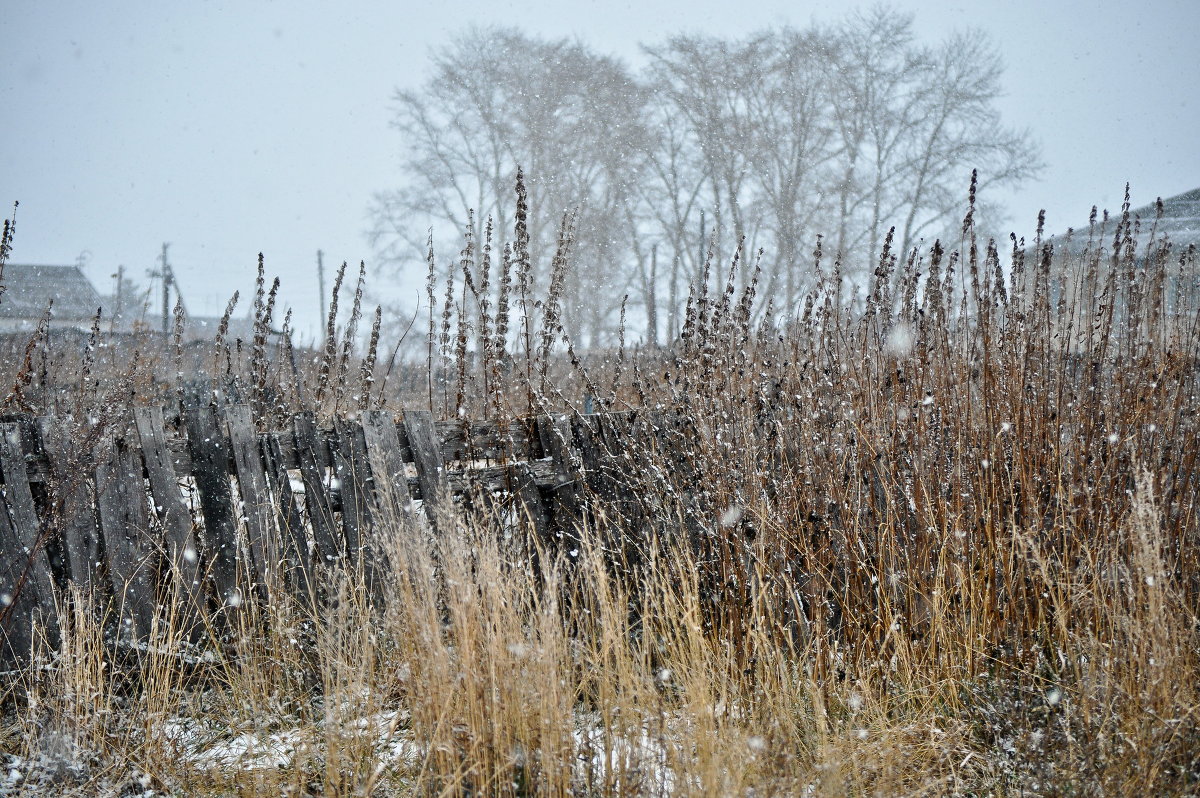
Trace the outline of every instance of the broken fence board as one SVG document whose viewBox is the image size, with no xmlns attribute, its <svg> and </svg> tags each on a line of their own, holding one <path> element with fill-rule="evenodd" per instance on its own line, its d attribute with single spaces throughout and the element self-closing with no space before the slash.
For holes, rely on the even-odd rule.
<svg viewBox="0 0 1200 798">
<path fill-rule="evenodd" d="M 165 424 L 161 407 L 140 407 L 134 409 L 134 419 L 154 506 L 164 530 L 164 545 L 179 603 L 179 613 L 187 637 L 194 642 L 198 640 L 202 627 L 204 601 L 197 543 L 194 536 L 191 514 L 183 500 L 170 451 L 166 444 Z"/>
<path fill-rule="evenodd" d="M 144 641 L 148 639 L 156 608 L 154 578 L 156 570 L 155 551 L 149 536 L 149 512 L 142 474 L 142 464 L 136 451 L 125 437 L 107 437 L 100 447 L 96 472 L 98 500 L 104 548 L 119 625 L 118 637 L 127 640 Z"/>
<path fill-rule="evenodd" d="M 27 466 L 22 447 L 22 426 L 15 423 L 0 424 L 0 469 L 3 473 L 5 496 L 10 514 L 10 520 L 20 547 L 5 555 L 18 559 L 23 575 L 19 585 L 21 590 L 32 590 L 40 620 L 45 626 L 51 640 L 58 643 L 58 620 L 53 585 L 42 527 L 38 519 L 27 475 Z"/>
<path fill-rule="evenodd" d="M 413 458 L 417 473 L 426 515 L 436 531 L 443 514 L 451 512 L 452 504 L 447 475 L 431 413 L 423 410 L 405 410 L 404 420 L 413 454 Z"/>
<path fill-rule="evenodd" d="M 238 552 L 237 527 L 233 512 L 232 493 L 227 466 L 229 459 L 229 448 L 224 435 L 218 427 L 214 410 L 209 405 L 184 408 L 184 419 L 187 431 L 192 470 L 200 500 L 204 526 L 202 555 L 210 564 L 213 581 L 219 599 L 225 607 L 234 608 L 240 603 L 241 595 L 238 585 Z"/>
<path fill-rule="evenodd" d="M 305 412 L 294 416 L 293 429 L 298 465 L 305 488 L 305 504 L 313 531 L 316 559 L 323 565 L 331 563 L 340 556 L 342 551 L 328 487 L 330 482 L 325 473 L 328 463 L 328 448 L 324 439 L 318 435 L 312 412 Z"/>
<path fill-rule="evenodd" d="M 266 458 L 269 478 L 273 479 L 272 490 L 277 501 L 278 525 L 282 540 L 282 552 L 285 565 L 285 577 L 295 597 L 304 603 L 315 596 L 315 585 L 309 544 L 304 524 L 288 470 L 283 464 L 280 443 L 281 434 L 275 432 L 266 438 Z"/>
<path fill-rule="evenodd" d="M 240 404 L 226 407 L 226 421 L 235 462 L 239 489 L 243 506 L 249 547 L 253 566 L 261 585 L 266 588 L 268 596 L 278 585 L 278 563 L 280 556 L 279 538 L 274 528 L 274 511 L 269 492 L 260 443 L 248 405 Z"/>
<path fill-rule="evenodd" d="M 54 417 L 42 417 L 39 424 L 43 447 L 49 458 L 49 491 L 52 503 L 60 520 L 58 534 L 71 581 L 85 601 L 102 587 L 96 570 L 100 564 L 99 533 L 93 482 L 88 476 L 94 469 L 91 462 L 92 452 L 80 451 L 77 431 L 72 429 L 70 420 Z"/>
</svg>

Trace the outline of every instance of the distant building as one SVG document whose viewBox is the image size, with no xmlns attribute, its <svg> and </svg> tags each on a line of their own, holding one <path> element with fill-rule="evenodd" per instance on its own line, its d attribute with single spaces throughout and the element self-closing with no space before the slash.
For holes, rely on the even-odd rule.
<svg viewBox="0 0 1200 798">
<path fill-rule="evenodd" d="M 1200 187 L 1162 201 L 1162 216 L 1156 220 L 1159 211 L 1154 203 L 1132 209 L 1129 214 L 1131 221 L 1140 222 L 1139 249 L 1144 254 L 1152 229 L 1157 242 L 1165 237 L 1171 243 L 1174 254 L 1182 255 L 1191 244 L 1200 249 Z M 1066 245 L 1068 252 L 1080 253 L 1088 243 L 1090 226 L 1087 222 L 1074 228 L 1070 240 Z M 1103 240 L 1092 242 L 1110 249 L 1120 216 L 1110 212 Z M 1052 238 L 1058 248 L 1066 238 L 1060 235 Z M 1096 224 L 1098 232 L 1102 221 L 1098 218 Z"/>
<path fill-rule="evenodd" d="M 1192 313 L 1200 303 L 1200 274 L 1197 269 L 1197 258 L 1200 254 L 1200 187 L 1162 201 L 1161 217 L 1156 202 L 1129 211 L 1130 228 L 1137 230 L 1133 264 L 1136 275 L 1149 274 L 1136 285 L 1139 293 L 1160 290 L 1161 306 L 1169 317 Z M 1067 267 L 1051 279 L 1051 303 L 1056 304 L 1061 300 L 1077 300 L 1076 322 L 1080 323 L 1105 301 L 1114 302 L 1114 324 L 1124 324 L 1127 298 L 1133 286 L 1120 275 L 1110 283 L 1115 238 L 1120 232 L 1121 216 L 1109 214 L 1107 220 L 1098 217 L 1094 226 L 1087 222 L 1073 229 L 1070 236 L 1058 235 L 1051 238 L 1057 261 Z M 1103 294 L 1111 283 L 1117 295 L 1106 301 Z M 1086 285 L 1085 274 L 1094 275 L 1094 282 Z M 1156 284 L 1152 274 L 1159 274 L 1162 279 Z M 1121 252 L 1122 264 L 1129 264 Z"/>
<path fill-rule="evenodd" d="M 35 330 L 53 300 L 50 324 L 52 330 L 73 330 L 89 332 L 99 309 L 102 332 L 120 333 L 151 332 L 161 329 L 161 318 L 147 307 L 146 298 L 102 296 L 77 266 L 16 264 L 5 264 L 3 275 L 4 292 L 0 299 L 0 333 L 29 333 Z M 184 341 L 214 341 L 220 322 L 218 317 L 186 316 Z M 252 318 L 230 318 L 227 340 L 232 343 L 238 339 L 250 341 L 254 335 Z"/>
<path fill-rule="evenodd" d="M 1176 250 L 1181 253 L 1190 245 L 1195 245 L 1200 249 L 1200 187 L 1163 201 L 1163 215 L 1158 224 L 1158 233 L 1167 236 Z M 1144 225 L 1154 221 L 1156 210 L 1154 205 L 1139 208 L 1135 213 L 1141 217 Z"/>
<path fill-rule="evenodd" d="M 5 264 L 3 275 L 5 290 L 0 299 L 0 332 L 14 332 L 31 331 L 35 329 L 53 300 L 50 328 L 89 330 L 96 314 L 102 305 L 102 298 L 78 266 L 15 264 Z"/>
</svg>

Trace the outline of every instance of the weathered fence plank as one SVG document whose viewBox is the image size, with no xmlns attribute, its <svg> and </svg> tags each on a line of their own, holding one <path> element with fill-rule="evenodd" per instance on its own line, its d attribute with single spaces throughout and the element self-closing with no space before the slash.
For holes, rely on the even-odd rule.
<svg viewBox="0 0 1200 798">
<path fill-rule="evenodd" d="M 312 412 L 304 412 L 294 417 L 293 426 L 298 465 L 305 488 L 305 505 L 312 528 L 318 563 L 327 564 L 334 562 L 341 554 L 341 550 L 326 475 L 328 465 L 327 448 L 323 439 L 318 436 Z"/>
<path fill-rule="evenodd" d="M 51 461 L 48 469 L 51 500 L 58 515 L 58 533 L 71 581 L 83 599 L 88 600 L 101 587 L 96 571 L 100 564 L 98 519 L 95 507 L 94 485 L 87 475 L 91 471 L 90 452 L 80 452 L 77 430 L 71 429 L 69 420 L 44 416 L 39 424 L 43 447 Z"/>
<path fill-rule="evenodd" d="M 280 552 L 278 536 L 274 529 L 274 511 L 268 489 L 261 448 L 248 405 L 240 404 L 226 407 L 226 418 L 234 460 L 252 564 L 262 587 L 266 589 L 268 601 L 271 593 L 279 587 L 278 563 Z"/>
<path fill-rule="evenodd" d="M 140 457 L 124 435 L 108 437 L 101 445 L 95 475 L 104 548 L 119 625 L 118 637 L 127 640 L 146 641 L 157 608 L 154 586 L 155 564 L 155 550 L 149 538 L 149 510 L 144 485 Z"/>
<path fill-rule="evenodd" d="M 409 490 L 404 461 L 401 457 L 396 425 L 390 413 L 383 411 L 369 411 L 362 420 L 368 460 L 372 473 L 380 507 L 398 519 L 410 516 L 412 498 Z"/>
<path fill-rule="evenodd" d="M 282 550 L 284 567 L 284 576 L 294 595 L 301 601 L 307 601 L 315 596 L 311 555 L 304 524 L 288 470 L 283 464 L 280 441 L 282 436 L 278 432 L 267 436 L 265 453 L 269 478 L 273 480 L 272 491 L 277 500 L 278 521 L 277 525 L 282 538 Z"/>
<path fill-rule="evenodd" d="M 513 498 L 516 511 L 530 523 L 538 540 L 544 543 L 548 541 L 550 523 L 533 470 L 525 463 L 518 463 L 508 467 L 507 479 L 509 484 L 509 491 Z"/>
<path fill-rule="evenodd" d="M 401 458 L 396 424 L 390 412 L 376 410 L 365 413 L 362 423 L 367 462 L 371 472 L 373 489 L 372 515 L 375 520 L 371 534 L 364 544 L 364 570 L 376 601 L 382 601 L 380 573 L 387 567 L 392 549 L 390 532 L 398 525 L 412 524 L 414 518 L 412 501 L 404 462 Z"/>
<path fill-rule="evenodd" d="M 568 537 L 573 541 L 578 541 L 576 527 L 581 521 L 579 505 L 583 480 L 579 464 L 573 450 L 573 435 L 569 421 L 565 417 L 539 416 L 536 421 L 541 448 L 548 454 L 554 464 L 554 480 L 550 488 L 550 515 L 554 531 L 560 538 Z"/>
<path fill-rule="evenodd" d="M 363 533 L 369 522 L 370 475 L 365 455 L 365 443 L 361 426 L 356 422 L 340 419 L 334 424 L 337 435 L 337 448 L 333 450 L 334 472 L 339 484 L 342 525 L 345 546 L 344 555 L 352 567 L 357 567 L 362 544 Z"/>
<path fill-rule="evenodd" d="M 58 623 L 53 585 L 41 524 L 38 519 L 27 475 L 27 467 L 21 441 L 21 425 L 14 423 L 0 424 L 0 469 L 3 473 L 5 494 L 10 514 L 10 521 L 20 548 L 15 548 L 10 555 L 25 563 L 22 567 L 23 577 L 20 590 L 31 589 L 41 623 L 45 625 L 48 635 L 56 644 L 58 636 Z"/>
<path fill-rule="evenodd" d="M 27 663 L 34 643 L 33 626 L 39 614 L 36 591 L 29 582 L 27 570 L 31 559 L 23 554 L 25 547 L 11 522 L 6 507 L 0 507 L 0 567 L 0 667 L 9 668 Z"/>
<path fill-rule="evenodd" d="M 209 563 L 215 588 L 220 601 L 228 608 L 237 608 L 242 596 L 238 586 L 238 548 L 236 520 L 233 515 L 232 492 L 228 473 L 229 447 L 217 424 L 214 409 L 208 406 L 195 406 L 184 410 L 192 470 L 200 500 L 204 527 L 202 554 Z"/>
<path fill-rule="evenodd" d="M 450 511 L 452 504 L 445 466 L 430 411 L 405 410 L 404 420 L 413 454 L 413 460 L 416 467 L 425 512 L 433 527 L 437 531 L 440 516 Z"/>
<path fill-rule="evenodd" d="M 202 630 L 203 609 L 205 604 L 202 589 L 198 549 L 193 531 L 191 514 L 184 502 L 164 432 L 165 425 L 162 410 L 158 407 L 142 407 L 134 409 L 134 419 L 154 506 L 164 531 L 164 547 L 177 593 L 179 617 L 188 638 L 195 642 Z"/>
</svg>

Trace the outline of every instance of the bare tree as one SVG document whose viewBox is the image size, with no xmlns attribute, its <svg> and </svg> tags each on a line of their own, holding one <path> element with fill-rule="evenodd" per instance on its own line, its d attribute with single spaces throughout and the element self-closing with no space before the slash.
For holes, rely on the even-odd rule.
<svg viewBox="0 0 1200 798">
<path fill-rule="evenodd" d="M 658 141 L 670 149 L 657 153 L 652 162 L 692 162 L 694 176 L 671 185 L 709 184 L 690 216 L 706 206 L 713 209 L 720 243 L 748 238 L 751 245 L 767 248 L 766 290 L 781 307 L 794 309 L 813 280 L 804 263 L 818 232 L 829 232 L 848 277 L 864 278 L 889 226 L 898 226 L 900 243 L 906 250 L 918 237 L 948 229 L 959 214 L 972 169 L 979 169 L 981 188 L 1016 184 L 1033 176 L 1040 167 L 1039 151 L 1028 133 L 1003 127 L 996 108 L 1002 71 L 998 54 L 981 32 L 957 35 L 934 49 L 916 44 L 912 17 L 879 7 L 829 28 L 767 31 L 738 41 L 684 35 L 646 50 L 651 57 L 648 81 L 687 128 Z M 693 220 L 671 219 L 668 237 L 693 228 Z M 695 149 L 690 160 L 679 148 Z"/>
<path fill-rule="evenodd" d="M 524 169 L 529 197 L 528 237 L 533 279 L 545 278 L 563 216 L 575 214 L 573 249 L 575 260 L 563 309 L 564 325 L 593 337 L 616 311 L 629 281 L 623 268 L 630 237 L 624 233 L 626 200 L 635 182 L 633 165 L 644 150 L 640 88 L 623 64 L 570 40 L 546 41 L 513 29 L 473 28 L 433 55 L 433 74 L 420 88 L 396 91 L 393 125 L 403 143 L 401 187 L 377 194 L 372 211 L 372 240 L 383 259 L 401 268 L 425 262 L 427 232 L 432 223 L 452 245 L 473 211 L 473 239 L 480 242 L 489 217 L 499 231 L 510 230 L 515 214 L 514 187 L 518 166 Z M 451 255 L 440 260 L 452 264 L 458 259 Z"/>
<path fill-rule="evenodd" d="M 769 30 L 741 39 L 686 35 L 645 49 L 649 63 L 638 78 L 622 64 L 573 41 L 545 41 L 511 29 L 473 29 L 434 55 L 433 74 L 419 89 L 397 92 L 394 126 L 405 142 L 401 188 L 376 196 L 374 235 L 382 254 L 396 262 L 423 261 L 430 222 L 458 232 L 474 212 L 472 238 L 480 242 L 486 218 L 507 231 L 515 214 L 513 187 L 518 164 L 528 177 L 531 272 L 544 277 L 564 213 L 574 213 L 573 263 L 562 304 L 562 324 L 580 344 L 603 340 L 612 330 L 625 295 L 646 326 L 648 341 L 677 336 L 684 291 L 699 276 L 710 241 L 725 254 L 744 241 L 747 250 L 765 249 L 763 288 L 783 313 L 793 313 L 816 280 L 808 261 L 818 233 L 827 233 L 850 280 L 864 280 L 889 227 L 895 226 L 901 248 L 954 227 L 974 168 L 982 189 L 1015 185 L 1036 174 L 1041 159 L 1029 133 L 1004 127 L 997 108 L 1002 68 L 998 53 L 982 33 L 957 34 L 934 48 L 917 43 L 912 16 L 879 8 L 828 27 Z"/>
<path fill-rule="evenodd" d="M 697 221 L 700 209 L 704 208 L 711 179 L 687 121 L 674 112 L 674 107 L 661 92 L 651 92 L 647 108 L 648 128 L 654 132 L 643 160 L 641 178 L 635 184 L 636 195 L 628 210 L 631 228 L 637 235 L 635 247 L 640 265 L 645 263 L 647 247 L 658 256 L 650 258 L 657 264 L 661 258 L 670 262 L 664 269 L 655 268 L 653 279 L 646 268 L 638 269 L 643 281 L 642 299 L 648 322 L 651 315 L 658 319 L 657 299 L 661 296 L 656 284 L 660 278 L 666 281 L 666 338 L 673 340 L 680 331 L 679 313 L 681 298 L 693 276 L 699 274 L 704 246 Z M 648 340 L 655 341 L 655 336 L 647 335 Z"/>
<path fill-rule="evenodd" d="M 903 196 L 904 215 L 900 240 L 905 251 L 926 231 L 940 231 L 961 212 L 963 187 L 973 169 L 979 170 L 981 190 L 1018 183 L 1034 176 L 1041 168 L 1040 154 L 1029 132 L 1004 128 L 995 104 L 1001 94 L 1002 63 L 999 54 L 981 31 L 955 35 L 929 54 L 926 67 L 920 71 L 919 91 L 924 100 L 921 113 L 902 139 L 900 167 L 896 173 L 896 192 Z"/>
</svg>

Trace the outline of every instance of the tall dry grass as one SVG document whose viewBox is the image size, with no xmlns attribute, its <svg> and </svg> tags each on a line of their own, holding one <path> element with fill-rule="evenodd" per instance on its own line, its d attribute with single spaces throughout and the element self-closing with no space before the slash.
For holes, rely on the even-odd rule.
<svg viewBox="0 0 1200 798">
<path fill-rule="evenodd" d="M 87 602 L 71 601 L 61 648 L 9 682 L 3 738 L 15 772 L 0 792 L 151 790 L 193 794 L 550 795 L 1187 795 L 1200 791 L 1200 536 L 1196 527 L 1200 305 L 1195 256 L 1141 235 L 1126 214 L 1099 222 L 1070 249 L 1038 235 L 1005 248 L 977 239 L 970 209 L 957 247 L 881 253 L 870 285 L 854 289 L 817 246 L 814 289 L 793 315 L 761 306 L 752 257 L 711 264 L 689 300 L 683 337 L 671 349 L 579 353 L 555 322 L 553 285 L 542 316 L 508 314 L 534 305 L 522 274 L 522 235 L 489 276 L 491 240 L 464 249 L 460 290 L 448 285 L 441 318 L 430 314 L 427 373 L 412 381 L 417 396 L 446 413 L 497 417 L 597 404 L 638 413 L 599 421 L 572 416 L 594 455 L 564 490 L 580 501 L 541 538 L 509 494 L 476 494 L 432 528 L 421 514 L 383 519 L 371 530 L 388 562 L 382 604 L 361 575 L 326 575 L 326 603 L 314 607 L 274 590 L 271 606 L 249 601 L 236 624 L 182 662 L 169 613 L 146 650 L 114 662 Z M 331 343 L 312 368 L 313 396 L 341 407 L 348 399 L 350 348 Z M 227 349 L 226 374 L 240 373 Z M 570 259 L 566 228 L 559 258 Z"/>
</svg>

